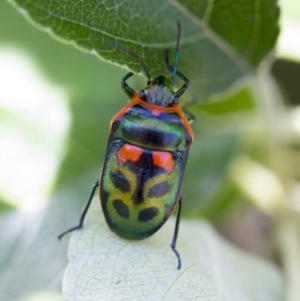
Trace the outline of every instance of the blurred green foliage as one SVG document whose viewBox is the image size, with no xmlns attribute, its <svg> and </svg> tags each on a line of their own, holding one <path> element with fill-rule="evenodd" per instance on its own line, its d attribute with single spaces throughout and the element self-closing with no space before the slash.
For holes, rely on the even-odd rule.
<svg viewBox="0 0 300 301">
<path fill-rule="evenodd" d="M 197 117 L 194 125 L 195 141 L 188 163 L 184 183 L 184 203 L 183 216 L 188 217 L 203 217 L 216 221 L 221 220 L 231 209 L 236 210 L 236 198 L 240 193 L 228 177 L 228 168 L 235 157 L 242 153 L 253 154 L 263 162 L 268 156 L 268 150 L 264 142 L 264 133 L 259 138 L 247 127 L 261 123 L 257 117 L 262 100 L 254 97 L 252 80 L 257 75 L 255 69 L 274 46 L 279 31 L 278 26 L 279 10 L 275 1 L 271 0 L 261 2 L 251 1 L 236 2 L 220 1 L 212 5 L 210 1 L 179 1 L 175 7 L 172 2 L 150 1 L 129 1 L 118 4 L 114 1 L 99 2 L 88 0 L 84 2 L 66 1 L 67 6 L 48 0 L 32 1 L 15 0 L 10 2 L 26 11 L 26 16 L 41 29 L 50 28 L 55 39 L 32 26 L 6 2 L 0 2 L 0 45 L 11 45 L 19 48 L 30 54 L 51 81 L 65 88 L 69 96 L 68 102 L 71 118 L 71 126 L 66 143 L 65 154 L 57 175 L 50 203 L 46 211 L 30 216 L 17 212 L 2 216 L 0 229 L 13 229 L 9 235 L 1 235 L 0 244 L 6 246 L 1 264 L 3 281 L 0 286 L 7 300 L 19 300 L 37 290 L 59 291 L 63 270 L 66 264 L 66 241 L 58 245 L 55 239 L 56 235 L 76 221 L 91 184 L 99 174 L 104 158 L 110 119 L 125 103 L 127 98 L 120 88 L 120 79 L 129 69 L 135 72 L 142 72 L 141 65 L 129 52 L 136 53 L 144 60 L 152 75 L 165 74 L 163 60 L 166 47 L 173 51 L 176 37 L 176 21 L 180 21 L 183 30 L 179 65 L 181 70 L 191 81 L 191 90 L 184 101 L 191 104 L 190 110 Z M 101 61 L 95 56 L 58 42 L 54 39 L 74 44 L 124 68 L 120 68 Z M 139 90 L 145 84 L 144 78 L 137 77 L 130 84 Z M 265 63 L 266 70 L 271 65 Z"/>
</svg>

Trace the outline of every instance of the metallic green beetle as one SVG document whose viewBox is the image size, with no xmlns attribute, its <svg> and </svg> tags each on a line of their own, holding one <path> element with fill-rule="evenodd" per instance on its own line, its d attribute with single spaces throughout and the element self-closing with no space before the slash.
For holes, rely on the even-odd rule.
<svg viewBox="0 0 300 301">
<path fill-rule="evenodd" d="M 98 186 L 100 187 L 100 196 L 103 212 L 107 223 L 111 230 L 121 237 L 132 240 L 140 240 L 150 236 L 160 229 L 173 212 L 178 202 L 179 206 L 173 238 L 171 246 L 178 259 L 178 270 L 181 266 L 181 259 L 175 247 L 178 233 L 181 207 L 181 188 L 185 168 L 193 138 L 193 132 L 190 126 L 190 122 L 179 104 L 179 99 L 187 89 L 189 85 L 187 78 L 177 70 L 180 34 L 180 25 L 178 29 L 176 52 L 176 59 L 174 68 L 169 65 L 167 54 L 165 64 L 167 69 L 172 72 L 171 82 L 163 76 L 156 77 L 152 80 L 148 70 L 144 67 L 148 80 L 148 86 L 139 92 L 135 91 L 127 85 L 126 80 L 134 74 L 129 72 L 121 81 L 122 88 L 130 98 L 130 102 L 112 118 L 104 164 L 100 178 L 95 181 L 91 193 L 85 206 L 78 225 L 62 233 L 59 238 L 71 231 L 82 228 L 85 216 L 95 191 Z M 177 91 L 172 91 L 176 75 L 184 81 L 184 85 Z"/>
</svg>

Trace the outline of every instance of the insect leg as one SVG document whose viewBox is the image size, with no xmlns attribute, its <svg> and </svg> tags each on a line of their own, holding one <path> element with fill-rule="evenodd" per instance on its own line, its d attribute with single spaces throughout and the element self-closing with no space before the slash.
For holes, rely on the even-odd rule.
<svg viewBox="0 0 300 301">
<path fill-rule="evenodd" d="M 122 78 L 121 83 L 121 87 L 126 94 L 131 98 L 136 92 L 130 87 L 128 85 L 126 82 L 128 78 L 130 78 L 133 74 L 134 73 L 130 72 L 128 73 Z"/>
<path fill-rule="evenodd" d="M 178 202 L 179 206 L 177 214 L 175 227 L 172 241 L 170 245 L 178 260 L 178 264 L 177 269 L 180 269 L 181 267 L 181 260 L 179 252 L 176 249 L 176 245 L 179 228 L 180 216 L 182 204 L 182 197 L 181 195 Z"/>
<path fill-rule="evenodd" d="M 184 108 L 183 109 L 183 110 L 186 116 L 189 123 L 190 124 L 192 124 L 195 120 L 195 116 Z"/>
<path fill-rule="evenodd" d="M 92 200 L 94 194 L 96 189 L 99 185 L 99 179 L 97 179 L 92 186 L 92 188 L 89 196 L 86 202 L 82 212 L 80 218 L 78 225 L 67 230 L 62 233 L 58 236 L 58 239 L 60 239 L 66 234 L 78 229 L 81 229 L 83 226 L 84 220 L 87 212 Z"/>
</svg>

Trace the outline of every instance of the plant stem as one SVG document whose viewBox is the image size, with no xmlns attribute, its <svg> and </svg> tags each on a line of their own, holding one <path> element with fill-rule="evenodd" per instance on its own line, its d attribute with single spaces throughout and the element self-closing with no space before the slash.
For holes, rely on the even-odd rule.
<svg viewBox="0 0 300 301">
<path fill-rule="evenodd" d="M 286 281 L 286 286 L 285 301 L 298 301 L 300 294 L 300 232 L 300 221 L 299 214 L 289 213 L 279 221 L 276 230 L 276 240 L 278 244 L 281 256 L 282 263 L 285 271 Z"/>
</svg>

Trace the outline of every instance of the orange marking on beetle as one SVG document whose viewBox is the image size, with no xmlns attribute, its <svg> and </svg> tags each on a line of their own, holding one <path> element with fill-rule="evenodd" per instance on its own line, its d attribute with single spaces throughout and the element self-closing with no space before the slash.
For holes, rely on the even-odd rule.
<svg viewBox="0 0 300 301">
<path fill-rule="evenodd" d="M 120 110 L 114 115 L 111 121 L 110 126 L 109 134 L 111 134 L 111 127 L 114 121 L 119 119 L 121 117 L 126 114 L 129 109 L 133 106 L 141 102 L 142 100 L 139 98 L 137 93 L 135 93 L 132 97 L 129 103 L 128 103 Z"/>
<path fill-rule="evenodd" d="M 190 136 L 193 143 L 194 137 L 193 131 L 180 105 L 176 104 L 173 105 L 168 107 L 164 107 L 149 103 L 146 102 L 138 97 L 137 97 L 132 100 L 132 106 L 136 104 L 136 103 L 140 103 L 144 106 L 152 111 L 153 116 L 157 116 L 163 112 L 176 112 L 179 116 L 182 121 L 184 128 L 186 129 Z"/>
<path fill-rule="evenodd" d="M 174 108 L 175 110 L 179 116 L 183 123 L 184 128 L 186 129 L 190 136 L 192 141 L 190 142 L 193 142 L 194 138 L 193 130 L 192 129 L 183 111 L 179 105 L 175 105 L 171 108 Z"/>
<path fill-rule="evenodd" d="M 191 127 L 183 111 L 179 105 L 177 104 L 173 105 L 169 107 L 164 107 L 149 103 L 148 103 L 139 97 L 137 93 L 135 93 L 132 97 L 129 103 L 124 106 L 118 113 L 114 115 L 111 121 L 111 125 L 112 125 L 114 121 L 120 118 L 127 113 L 128 110 L 132 107 L 138 104 L 140 104 L 147 108 L 151 110 L 153 116 L 158 116 L 163 112 L 176 112 L 179 116 L 182 121 L 184 128 L 187 130 L 193 142 L 194 138 L 194 135 Z M 110 126 L 109 134 L 111 134 L 111 128 Z"/>
<path fill-rule="evenodd" d="M 118 160 L 121 165 L 124 165 L 128 160 L 130 161 L 137 162 L 140 158 L 143 152 L 143 150 L 139 147 L 129 144 L 125 144 L 119 149 L 118 154 Z"/>
<path fill-rule="evenodd" d="M 172 153 L 164 151 L 153 151 L 152 153 L 152 157 L 153 163 L 155 166 L 163 168 L 167 173 L 171 173 L 173 171 L 175 164 L 174 157 L 173 159 Z"/>
</svg>

